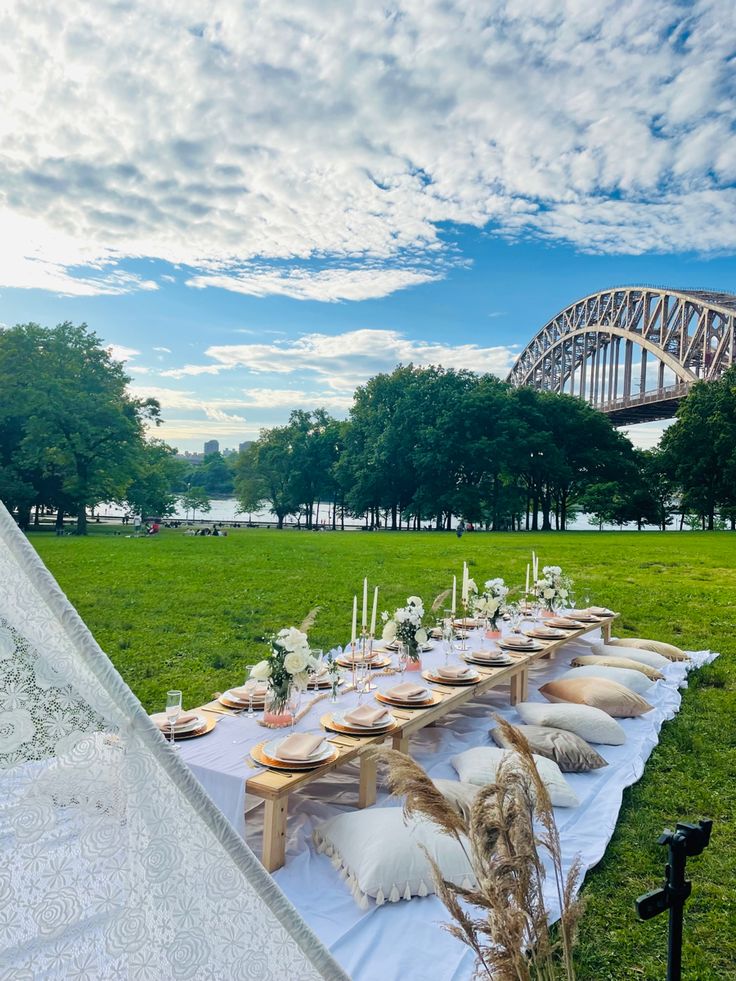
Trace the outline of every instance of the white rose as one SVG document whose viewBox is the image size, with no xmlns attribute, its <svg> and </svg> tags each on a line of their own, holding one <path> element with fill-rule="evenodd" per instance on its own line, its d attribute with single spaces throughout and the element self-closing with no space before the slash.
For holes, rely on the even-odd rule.
<svg viewBox="0 0 736 981">
<path fill-rule="evenodd" d="M 546 588 L 544 591 L 544 598 L 546 599 L 550 599 L 554 597 L 555 593 L 554 589 L 550 588 Z"/>
<path fill-rule="evenodd" d="M 35 736 L 35 725 L 30 712 L 26 709 L 16 709 L 16 710 L 3 713 L 0 717 L 0 753 L 8 754 L 14 751 L 25 742 L 30 742 Z"/>
<path fill-rule="evenodd" d="M 428 639 L 427 631 L 423 628 L 419 628 L 415 634 L 415 639 L 418 644 L 422 645 L 426 643 Z"/>
<path fill-rule="evenodd" d="M 262 660 L 252 668 L 250 675 L 253 679 L 260 681 L 266 681 L 270 678 L 272 671 L 270 663 L 266 660 Z"/>
<path fill-rule="evenodd" d="M 468 591 L 473 593 L 477 593 L 478 589 L 474 579 L 468 579 L 467 583 Z"/>
<path fill-rule="evenodd" d="M 410 596 L 407 600 L 407 605 L 420 607 L 423 605 L 421 597 L 415 596 Z"/>
<path fill-rule="evenodd" d="M 568 590 L 563 588 L 559 590 L 559 594 L 561 598 L 566 598 L 568 595 Z"/>
<path fill-rule="evenodd" d="M 382 634 L 382 640 L 389 643 L 393 642 L 396 637 L 397 629 L 396 624 L 393 620 L 389 620 L 384 626 Z"/>
<path fill-rule="evenodd" d="M 307 666 L 307 659 L 303 652 L 294 650 L 288 653 L 284 660 L 284 666 L 287 672 L 292 675 L 296 675 L 305 670 Z"/>
</svg>

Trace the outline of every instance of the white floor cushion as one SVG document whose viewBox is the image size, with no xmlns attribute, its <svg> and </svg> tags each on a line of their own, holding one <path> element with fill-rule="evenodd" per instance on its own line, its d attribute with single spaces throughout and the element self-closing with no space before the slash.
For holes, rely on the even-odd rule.
<svg viewBox="0 0 736 981">
<path fill-rule="evenodd" d="M 497 747 L 476 747 L 453 757 L 451 762 L 462 782 L 484 786 L 495 781 L 498 768 L 503 760 L 511 751 Z M 553 805 L 561 807 L 576 807 L 579 802 L 574 792 L 567 782 L 558 766 L 553 760 L 534 754 L 532 754 L 541 779 L 548 791 Z"/>
<path fill-rule="evenodd" d="M 635 648 L 624 647 L 619 645 L 613 646 L 606 645 L 601 642 L 596 642 L 591 645 L 592 652 L 597 655 L 614 656 L 622 656 L 639 662 L 661 670 L 666 667 L 671 663 L 667 658 L 660 654 Z"/>
<path fill-rule="evenodd" d="M 609 640 L 609 645 L 616 646 L 632 647 L 638 649 L 654 652 L 664 656 L 671 661 L 690 661 L 690 656 L 678 647 L 664 642 L 641 638 L 622 638 Z"/>
<path fill-rule="evenodd" d="M 573 732 L 589 742 L 610 745 L 623 745 L 626 741 L 625 731 L 619 723 L 605 712 L 591 706 L 573 703 L 562 703 L 522 702 L 514 706 L 524 722 L 531 725 L 550 726 Z"/>
<path fill-rule="evenodd" d="M 477 785 L 449 779 L 433 779 L 433 783 L 436 788 L 467 822 L 469 820 L 473 804 L 480 789 Z"/>
<path fill-rule="evenodd" d="M 445 879 L 466 888 L 474 888 L 476 884 L 471 865 L 457 841 L 449 836 L 441 833 L 433 823 L 422 818 L 414 818 L 405 824 L 402 807 L 379 808 L 373 807 L 340 815 L 325 822 L 315 829 L 313 836 L 317 850 L 328 855 L 333 865 L 347 881 L 354 898 L 363 909 L 369 907 L 368 897 L 373 898 L 377 905 L 431 895 L 435 891 L 431 868 L 420 846 L 424 846 L 440 868 Z"/>
<path fill-rule="evenodd" d="M 643 674 L 638 671 L 601 665 L 597 666 L 590 666 L 576 667 L 560 677 L 573 678 L 586 676 L 601 677 L 618 683 L 638 694 L 645 694 L 651 687 L 653 682 Z"/>
</svg>

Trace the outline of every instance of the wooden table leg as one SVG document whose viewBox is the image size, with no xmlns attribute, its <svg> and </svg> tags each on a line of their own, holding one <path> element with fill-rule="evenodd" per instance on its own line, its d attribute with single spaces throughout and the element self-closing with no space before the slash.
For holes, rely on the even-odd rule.
<svg viewBox="0 0 736 981">
<path fill-rule="evenodd" d="M 272 872 L 283 866 L 285 861 L 286 829 L 287 818 L 288 796 L 278 799 L 265 799 L 262 861 L 267 871 Z"/>
<path fill-rule="evenodd" d="M 375 758 L 364 753 L 360 759 L 359 796 L 359 807 L 364 808 L 370 806 L 376 802 L 377 790 L 377 762 Z"/>
<path fill-rule="evenodd" d="M 393 737 L 392 745 L 394 750 L 404 753 L 405 755 L 409 755 L 409 735 L 398 734 Z"/>
<path fill-rule="evenodd" d="M 510 705 L 516 705 L 518 702 L 527 700 L 528 694 L 528 682 L 529 678 L 528 669 L 525 667 L 511 677 Z"/>
<path fill-rule="evenodd" d="M 608 620 L 602 624 L 601 630 L 602 638 L 605 645 L 610 641 L 611 637 L 611 631 L 612 621 Z"/>
</svg>

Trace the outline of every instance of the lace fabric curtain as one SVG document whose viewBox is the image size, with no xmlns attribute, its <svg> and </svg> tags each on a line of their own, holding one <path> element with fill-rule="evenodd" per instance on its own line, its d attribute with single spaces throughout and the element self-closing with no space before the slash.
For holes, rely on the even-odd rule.
<svg viewBox="0 0 736 981">
<path fill-rule="evenodd" d="M 12 981 L 58 978 L 91 981 L 129 979 L 347 979 L 342 971 L 166 743 L 0 503 L 0 980 Z"/>
</svg>

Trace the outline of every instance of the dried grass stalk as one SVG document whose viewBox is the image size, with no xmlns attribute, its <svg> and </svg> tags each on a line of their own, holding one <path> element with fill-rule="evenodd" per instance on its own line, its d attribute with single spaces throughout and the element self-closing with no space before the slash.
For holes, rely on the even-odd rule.
<svg viewBox="0 0 736 981">
<path fill-rule="evenodd" d="M 299 628 L 301 632 L 306 633 L 314 626 L 317 616 L 321 609 L 321 606 L 317 606 L 309 611 L 309 612 L 301 624 Z"/>
<path fill-rule="evenodd" d="M 434 613 L 438 611 L 450 595 L 452 589 L 448 588 L 442 592 L 436 597 L 431 606 L 430 612 Z"/>
<path fill-rule="evenodd" d="M 455 838 L 463 848 L 472 867 L 476 882 L 475 889 L 465 889 L 445 880 L 435 862 L 427 855 L 433 874 L 436 892 L 453 919 L 445 928 L 472 949 L 476 956 L 476 974 L 500 981 L 554 981 L 559 978 L 574 980 L 573 946 L 583 905 L 576 894 L 581 872 L 580 863 L 576 859 L 566 877 L 563 871 L 560 842 L 549 795 L 538 773 L 529 745 L 523 735 L 503 718 L 495 718 L 512 750 L 501 762 L 494 783 L 480 789 L 467 822 L 443 796 L 421 768 L 407 756 L 392 750 L 378 750 L 376 756 L 388 765 L 388 783 L 393 794 L 405 796 L 404 811 L 407 818 L 418 814 L 432 821 L 440 831 Z M 544 900 L 545 867 L 540 849 L 551 857 L 561 916 L 553 934 Z"/>
</svg>

